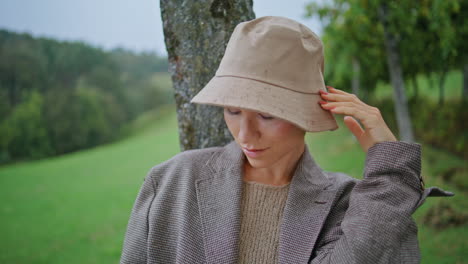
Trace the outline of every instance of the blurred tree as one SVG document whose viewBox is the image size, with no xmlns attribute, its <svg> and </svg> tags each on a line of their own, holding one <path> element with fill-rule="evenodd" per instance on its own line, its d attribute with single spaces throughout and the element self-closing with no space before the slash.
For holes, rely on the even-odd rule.
<svg viewBox="0 0 468 264">
<path fill-rule="evenodd" d="M 166 57 L 160 57 L 153 53 L 148 53 L 136 54 L 121 48 L 112 50 L 112 58 L 118 66 L 121 73 L 120 81 L 123 88 L 124 95 L 130 107 L 128 107 L 128 115 L 133 117 L 142 112 L 150 110 L 157 106 L 173 101 L 173 94 L 170 89 L 165 89 L 158 82 L 157 73 L 164 73 L 168 71 L 168 62 Z"/>
<path fill-rule="evenodd" d="M 392 20 L 401 19 L 401 15 L 397 17 L 393 11 L 395 9 L 402 8 L 395 2 L 390 2 L 394 5 L 390 6 L 385 0 L 380 2 L 378 8 L 378 17 L 384 29 L 384 42 L 386 50 L 388 67 L 391 81 L 393 87 L 394 95 L 395 108 L 400 139 L 407 142 L 414 142 L 414 137 L 411 119 L 409 113 L 405 89 L 405 85 L 403 77 L 403 71 L 401 61 L 401 55 L 399 50 L 398 29 L 391 26 Z"/>
<path fill-rule="evenodd" d="M 322 39 L 325 46 L 326 65 L 325 78 L 328 82 L 333 82 L 332 86 L 345 87 L 352 86 L 352 92 L 365 100 L 367 99 L 368 94 L 372 94 L 378 80 L 388 80 L 388 75 L 385 63 L 385 51 L 382 49 L 383 45 L 383 39 L 375 36 L 382 36 L 382 28 L 375 25 L 375 17 L 371 16 L 366 8 L 356 5 L 351 5 L 346 1 L 337 1 L 321 5 L 314 3 L 307 5 L 306 10 L 306 16 L 313 16 L 317 15 L 321 18 L 325 25 L 324 32 Z M 352 24 L 348 21 L 353 18 Z"/>
<path fill-rule="evenodd" d="M 325 28 L 326 52 L 331 53 L 341 58 L 336 59 L 342 65 L 337 69 L 341 75 L 353 80 L 353 84 L 361 83 L 361 80 L 357 81 L 359 71 L 367 73 L 362 77 L 367 78 L 366 90 L 373 90 L 378 79 L 387 79 L 390 75 L 394 90 L 394 99 L 400 137 L 402 141 L 414 142 L 410 118 L 405 95 L 403 78 L 397 39 L 393 29 L 387 25 L 391 22 L 387 5 L 378 1 L 354 0 L 336 0 L 331 3 L 320 5 L 313 3 L 306 6 L 307 16 L 317 15 L 328 22 Z M 388 74 L 384 74 L 383 61 L 387 61 Z M 333 72 L 338 65 L 332 63 L 327 69 Z M 353 65 L 353 70 L 349 71 L 349 65 Z M 355 87 L 353 92 L 359 91 Z M 379 9 L 385 11 L 379 13 Z"/>
<path fill-rule="evenodd" d="M 463 86 L 462 99 L 466 101 L 468 101 L 468 63 L 467 61 L 463 67 Z"/>
<path fill-rule="evenodd" d="M 335 0 L 319 4 L 313 3 L 306 6 L 306 16 L 319 16 L 325 24 L 325 34 L 323 38 L 327 46 L 325 50 L 327 59 L 332 60 L 332 64 L 325 76 L 345 87 L 351 84 L 355 87 L 359 84 L 366 91 L 372 92 L 378 80 L 386 81 L 390 79 L 393 89 L 396 116 L 401 139 L 407 141 L 413 141 L 411 119 L 409 115 L 405 90 L 405 79 L 411 80 L 415 94 L 418 96 L 416 76 L 421 73 L 431 76 L 434 71 L 439 77 L 439 102 L 443 104 L 444 96 L 444 82 L 447 71 L 452 67 L 463 68 L 466 62 L 466 46 L 460 43 L 466 43 L 468 27 L 463 15 L 467 13 L 466 8 L 466 1 L 448 0 L 391 1 L 375 0 Z M 387 61 L 387 66 L 382 65 L 383 61 Z M 358 92 L 357 88 L 353 88 L 353 92 Z M 349 70 L 351 67 L 360 71 Z"/>
<path fill-rule="evenodd" d="M 27 95 L 34 89 L 43 89 L 46 85 L 46 58 L 39 52 L 40 46 L 29 36 L 25 36 L 19 41 L 14 38 L 6 38 L 2 45 L 0 45 L 0 52 L 1 56 L 0 65 L 0 84 L 6 91 L 8 99 L 8 104 L 12 107 L 14 107 L 22 102 L 23 97 Z"/>
<path fill-rule="evenodd" d="M 428 26 L 429 32 L 436 38 L 428 39 L 429 40 L 436 44 L 436 51 L 429 54 L 432 58 L 431 65 L 434 71 L 438 73 L 439 81 L 438 85 L 439 91 L 439 105 L 441 106 L 444 102 L 445 96 L 444 91 L 444 87 L 446 76 L 449 70 L 456 67 L 462 70 L 461 63 L 456 64 L 457 56 L 461 58 L 466 57 L 466 48 L 457 47 L 457 42 L 466 38 L 467 31 L 463 37 L 462 27 L 467 25 L 466 18 L 464 22 L 457 18 L 461 15 L 461 12 L 468 14 L 466 10 L 462 12 L 461 6 L 464 1 L 452 0 L 433 0 L 428 2 L 430 2 L 428 14 L 421 14 L 428 16 Z M 465 9 L 467 7 L 465 2 Z"/>
<path fill-rule="evenodd" d="M 453 12 L 450 16 L 452 22 L 451 24 L 455 29 L 455 42 L 456 52 L 455 57 L 457 67 L 462 70 L 463 75 L 462 94 L 461 93 L 463 101 L 468 101 L 468 41 L 468 1 L 456 1 L 452 8 Z"/>
<path fill-rule="evenodd" d="M 143 112 L 170 102 L 166 93 L 161 92 L 154 79 L 156 71 L 167 71 L 167 60 L 150 53 L 137 54 L 122 50 L 107 52 L 80 42 L 60 42 L 45 38 L 34 38 L 27 34 L 18 34 L 0 29 L 0 163 L 22 159 L 32 159 L 61 154 L 106 143 L 116 139 L 120 136 L 120 127 Z"/>
<path fill-rule="evenodd" d="M 163 23 L 165 40 L 174 89 L 178 116 L 180 146 L 182 150 L 223 145 L 232 140 L 231 136 L 224 122 L 222 111 L 217 107 L 211 106 L 190 104 L 189 102 L 202 87 L 213 77 L 221 59 L 230 36 L 237 23 L 255 18 L 252 0 L 203 0 L 199 1 L 181 0 L 161 0 L 160 4 Z"/>
<path fill-rule="evenodd" d="M 41 158 L 53 153 L 47 133 L 47 129 L 43 117 L 43 106 L 44 102 L 43 98 L 38 92 L 34 91 L 26 96 L 24 101 L 18 105 L 7 119 L 0 124 L 0 152 L 0 162 L 4 162 L 10 160 L 28 158 Z"/>
</svg>

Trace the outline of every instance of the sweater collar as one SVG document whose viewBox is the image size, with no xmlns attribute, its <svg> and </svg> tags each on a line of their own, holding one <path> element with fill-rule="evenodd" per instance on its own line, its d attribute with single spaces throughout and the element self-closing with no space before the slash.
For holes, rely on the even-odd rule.
<svg viewBox="0 0 468 264">
<path fill-rule="evenodd" d="M 241 216 L 242 181 L 244 154 L 236 142 L 232 142 L 213 152 L 212 157 L 206 164 L 210 169 L 205 171 L 195 183 L 197 195 L 197 200 L 203 232 L 203 240 L 207 263 L 237 263 L 238 257 Z M 307 263 L 309 260 L 321 229 L 331 207 L 336 191 L 330 187 L 332 183 L 312 157 L 306 145 L 305 150 L 298 163 L 289 187 L 287 200 L 284 208 L 279 241 L 278 256 L 279 263 Z"/>
<path fill-rule="evenodd" d="M 215 173 L 226 170 L 231 170 L 233 169 L 242 171 L 245 160 L 246 160 L 245 155 L 239 145 L 234 141 L 232 141 L 222 148 L 220 153 L 215 153 L 207 164 Z M 299 160 L 292 178 L 296 176 L 303 177 L 313 185 L 326 186 L 330 185 L 331 183 L 321 167 L 317 163 L 310 153 L 308 145 L 305 143 L 305 149 Z"/>
</svg>

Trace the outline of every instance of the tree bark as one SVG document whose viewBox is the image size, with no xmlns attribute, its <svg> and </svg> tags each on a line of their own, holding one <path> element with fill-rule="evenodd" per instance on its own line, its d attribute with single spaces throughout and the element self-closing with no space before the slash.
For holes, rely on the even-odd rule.
<svg viewBox="0 0 468 264">
<path fill-rule="evenodd" d="M 191 104 L 190 101 L 214 75 L 225 50 L 225 48 L 233 30 L 238 23 L 255 18 L 252 0 L 161 0 L 160 2 L 166 48 L 168 53 L 169 67 L 175 92 L 179 132 L 180 147 L 182 151 L 190 149 L 224 145 L 233 139 L 224 121 L 222 108 L 213 106 Z"/>
<path fill-rule="evenodd" d="M 402 68 L 400 60 L 400 56 L 398 48 L 398 41 L 395 34 L 389 27 L 389 9 L 386 2 L 382 2 L 379 7 L 379 19 L 383 26 L 384 30 L 384 40 L 387 56 L 387 60 L 391 81 L 393 88 L 394 101 L 397 121 L 399 131 L 400 141 L 414 142 L 414 139 L 411 119 L 409 114 L 407 100 L 405 92 L 405 86 L 403 78 Z"/>
</svg>

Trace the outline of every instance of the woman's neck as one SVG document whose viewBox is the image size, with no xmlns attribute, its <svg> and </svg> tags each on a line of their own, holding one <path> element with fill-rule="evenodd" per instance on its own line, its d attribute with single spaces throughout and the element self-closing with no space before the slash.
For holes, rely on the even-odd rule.
<svg viewBox="0 0 468 264">
<path fill-rule="evenodd" d="M 297 165 L 305 149 L 305 144 L 302 148 L 295 152 L 288 155 L 281 159 L 270 167 L 260 168 L 256 168 L 252 167 L 247 159 L 245 159 L 244 166 L 244 172 L 243 179 L 246 181 L 251 181 L 271 185 L 280 186 L 288 183 L 291 181 Z"/>
</svg>

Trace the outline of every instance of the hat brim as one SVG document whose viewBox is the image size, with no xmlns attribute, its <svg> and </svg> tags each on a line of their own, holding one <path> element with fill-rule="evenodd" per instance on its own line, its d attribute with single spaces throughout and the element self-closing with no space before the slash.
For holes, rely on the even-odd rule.
<svg viewBox="0 0 468 264">
<path fill-rule="evenodd" d="M 322 100 L 320 94 L 303 93 L 255 80 L 230 76 L 215 76 L 209 82 L 191 101 L 192 103 L 205 104 L 219 106 L 227 106 L 241 108 L 266 113 L 281 119 L 288 121 L 309 132 L 332 131 L 337 129 L 338 125 L 333 115 L 330 111 L 325 110 L 317 103 Z"/>
</svg>

